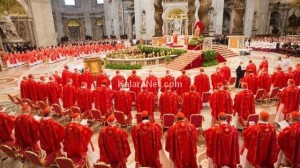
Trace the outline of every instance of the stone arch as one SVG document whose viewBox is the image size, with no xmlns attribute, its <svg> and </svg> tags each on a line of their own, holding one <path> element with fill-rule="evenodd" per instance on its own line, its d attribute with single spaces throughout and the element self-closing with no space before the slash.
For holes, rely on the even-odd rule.
<svg viewBox="0 0 300 168">
<path fill-rule="evenodd" d="M 165 10 L 162 16 L 163 20 L 163 34 L 170 35 L 174 34 L 172 33 L 181 34 L 187 34 L 188 32 L 188 16 L 187 18 L 188 9 L 185 7 L 181 7 L 175 6 L 177 7 L 170 7 Z M 181 14 L 183 14 L 184 15 L 182 19 L 183 19 L 181 23 L 181 20 L 179 24 L 179 21 L 182 18 L 178 16 Z M 177 17 L 173 17 L 169 15 L 175 14 Z M 180 26 L 175 26 L 173 25 L 180 25 Z M 179 27 L 182 26 L 180 27 L 182 28 L 178 29 Z M 174 27 L 178 27 L 176 28 Z"/>
<path fill-rule="evenodd" d="M 69 18 L 65 23 L 65 35 L 67 35 L 70 39 L 74 40 L 78 40 L 82 39 L 83 35 L 82 25 L 84 25 L 80 22 L 81 21 L 75 18 Z"/>
<path fill-rule="evenodd" d="M 231 29 L 231 11 L 227 10 L 224 10 L 223 17 L 223 24 L 222 33 L 225 34 L 229 34 Z"/>
<path fill-rule="evenodd" d="M 16 0 L 23 8 L 25 11 L 28 17 L 33 18 L 32 12 L 27 3 L 23 0 Z"/>
</svg>

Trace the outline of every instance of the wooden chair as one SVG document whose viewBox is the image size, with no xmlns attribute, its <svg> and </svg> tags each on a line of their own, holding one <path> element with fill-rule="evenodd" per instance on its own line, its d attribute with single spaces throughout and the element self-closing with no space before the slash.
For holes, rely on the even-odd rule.
<svg viewBox="0 0 300 168">
<path fill-rule="evenodd" d="M 273 90 L 270 91 L 270 93 L 267 98 L 269 103 L 271 101 L 274 100 L 278 100 L 278 95 L 280 91 L 280 88 L 279 87 L 275 87 L 271 89 Z"/>
<path fill-rule="evenodd" d="M 24 154 L 26 157 L 26 158 L 30 160 L 33 165 L 34 168 L 36 168 L 36 166 L 39 166 L 44 168 L 46 167 L 45 164 L 44 160 L 40 158 L 37 154 L 31 151 L 25 151 Z"/>
<path fill-rule="evenodd" d="M 23 99 L 16 96 L 15 98 L 18 103 L 18 105 L 22 107 L 24 104 L 24 100 Z"/>
<path fill-rule="evenodd" d="M 265 93 L 266 93 L 265 89 L 258 89 L 255 95 L 254 99 L 259 103 L 260 103 L 261 106 L 263 103 L 264 98 L 265 100 Z"/>
<path fill-rule="evenodd" d="M 124 113 L 120 111 L 116 111 L 115 110 L 114 115 L 116 119 L 118 124 L 122 125 L 120 126 L 125 126 L 127 129 L 128 132 L 129 127 L 133 126 L 132 125 L 132 119 L 130 117 L 126 118 L 125 117 Z"/>
<path fill-rule="evenodd" d="M 21 155 L 15 151 L 10 147 L 5 145 L 1 145 L 0 148 L 1 151 L 7 155 L 7 157 L 11 158 L 12 159 L 11 164 L 11 168 L 15 167 L 14 166 L 14 161 L 17 160 L 21 161 L 23 165 L 23 168 L 24 168 L 23 160 L 22 159 L 22 155 Z M 5 161 L 2 161 L 1 164 L 1 168 L 3 167 L 3 162 Z"/>
<path fill-rule="evenodd" d="M 65 123 L 65 116 L 69 115 L 70 114 L 70 110 L 69 109 L 61 110 L 63 109 L 59 106 L 61 105 L 56 104 L 52 104 L 52 108 L 54 113 L 55 113 L 59 116 L 63 116 L 64 118 L 63 122 Z"/>
<path fill-rule="evenodd" d="M 202 95 L 202 100 L 201 98 L 202 102 L 203 103 L 208 104 L 210 99 L 211 93 L 209 92 L 203 92 Z M 207 105 L 207 107 L 208 107 L 208 106 Z"/>
<path fill-rule="evenodd" d="M 226 114 L 226 120 L 228 124 L 230 124 L 232 120 L 233 116 L 229 114 Z"/>
<path fill-rule="evenodd" d="M 78 160 L 72 160 L 71 158 L 61 157 L 57 157 L 56 160 L 55 160 L 59 168 L 81 168 L 85 166 L 86 164 L 85 158 L 82 158 Z"/>
<path fill-rule="evenodd" d="M 104 116 L 102 116 L 102 114 L 100 110 L 95 109 L 91 109 L 91 115 L 94 120 L 95 121 L 96 121 L 100 122 L 100 126 L 101 124 L 104 125 L 106 121 L 106 117 Z"/>
<path fill-rule="evenodd" d="M 250 116 L 249 114 L 246 124 L 246 126 L 250 126 L 250 122 L 251 123 L 257 124 L 259 120 L 259 115 L 257 114 L 251 114 Z"/>
<path fill-rule="evenodd" d="M 138 124 L 142 122 L 142 117 L 141 113 L 136 113 L 136 117 L 135 115 L 137 123 Z"/>
<path fill-rule="evenodd" d="M 28 104 L 29 108 L 30 107 L 32 111 L 34 111 L 38 112 L 39 109 L 40 111 L 40 107 L 32 102 L 31 100 L 26 98 L 26 99 L 23 100 Z"/>
<path fill-rule="evenodd" d="M 233 87 L 234 88 L 236 80 L 236 77 L 231 77 L 228 82 L 229 82 L 228 85 L 230 91 Z"/>
<path fill-rule="evenodd" d="M 93 168 L 112 168 L 110 166 L 104 163 L 94 163 Z"/>
<path fill-rule="evenodd" d="M 19 111 L 19 102 L 14 98 L 16 97 L 11 96 L 13 95 L 8 94 L 7 95 L 9 98 L 12 104 L 12 110 L 15 110 L 15 105 L 17 107 L 17 111 Z"/>
<path fill-rule="evenodd" d="M 163 129 L 167 129 L 173 125 L 175 121 L 175 115 L 173 114 L 164 114 L 162 117 L 162 123 Z"/>
<path fill-rule="evenodd" d="M 204 117 L 202 115 L 198 114 L 192 114 L 190 117 L 190 123 L 194 125 L 199 132 L 201 134 L 199 134 L 200 136 L 200 140 L 204 140 L 202 125 L 204 120 Z"/>
<path fill-rule="evenodd" d="M 37 103 L 41 110 L 43 110 L 47 108 L 47 106 L 45 102 L 43 101 L 37 101 Z"/>
</svg>

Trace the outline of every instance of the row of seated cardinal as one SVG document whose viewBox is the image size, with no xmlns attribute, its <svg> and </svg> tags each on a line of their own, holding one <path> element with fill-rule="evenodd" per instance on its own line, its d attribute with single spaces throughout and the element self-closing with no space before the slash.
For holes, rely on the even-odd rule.
<svg viewBox="0 0 300 168">
<path fill-rule="evenodd" d="M 135 69 L 127 79 L 117 71 L 115 76 L 110 80 L 103 71 L 97 77 L 96 83 L 94 80 L 94 76 L 87 70 L 81 74 L 76 70 L 72 74 L 66 65 L 61 77 L 56 73 L 49 77 L 49 82 L 45 84 L 45 76 L 41 77 L 39 82 L 34 81 L 32 74 L 22 80 L 20 88 L 21 92 L 21 97 L 29 99 L 33 102 L 42 101 L 50 105 L 59 103 L 60 98 L 64 108 L 70 108 L 77 105 L 83 113 L 88 113 L 93 108 L 100 110 L 103 115 L 107 117 L 111 114 L 113 109 L 124 112 L 128 120 L 132 119 L 131 113 L 133 101 L 135 104 L 137 112 L 148 111 L 152 121 L 155 108 L 157 102 L 159 105 L 159 111 L 161 115 L 169 113 L 176 114 L 181 109 L 188 118 L 193 114 L 199 114 L 202 109 L 202 101 L 203 93 L 209 92 L 212 84 L 213 92 L 209 99 L 213 121 L 217 120 L 217 113 L 224 111 L 229 114 L 238 114 L 240 123 L 243 125 L 249 116 L 255 113 L 254 97 L 258 89 L 264 89 L 266 94 L 273 88 L 279 87 L 283 91 L 279 94 L 280 102 L 285 105 L 283 112 L 285 116 L 293 111 L 298 110 L 299 92 L 298 88 L 300 76 L 300 65 L 293 72 L 285 73 L 278 68 L 279 70 L 270 77 L 263 67 L 261 75 L 256 76 L 253 64 L 246 68 L 248 74 L 241 79 L 241 86 L 243 90 L 236 94 L 233 102 L 231 95 L 226 86 L 231 76 L 231 72 L 229 67 L 225 65 L 216 72 L 211 75 L 211 84 L 208 75 L 204 73 L 204 69 L 200 67 L 200 74 L 195 76 L 193 86 L 191 83 L 191 79 L 183 70 L 182 75 L 175 79 L 167 69 L 166 76 L 159 81 L 157 77 L 150 71 L 149 76 L 143 81 L 141 77 L 137 75 Z M 128 85 L 129 91 L 124 88 L 124 85 Z M 91 91 L 92 86 L 96 89 Z M 161 94 L 158 94 L 160 89 Z"/>
<path fill-rule="evenodd" d="M 226 113 L 222 112 L 218 114 L 218 124 L 205 131 L 205 137 L 207 149 L 206 152 L 212 167 L 237 167 L 239 163 L 245 167 L 266 167 L 270 168 L 275 167 L 275 163 L 287 165 L 297 168 L 300 163 L 299 153 L 300 149 L 300 113 L 295 111 L 291 113 L 289 120 L 291 125 L 287 127 L 277 136 L 275 127 L 269 123 L 269 113 L 263 110 L 260 114 L 260 122 L 256 125 L 250 126 L 242 133 L 243 139 L 243 145 L 239 148 L 238 138 L 239 136 L 236 128 L 227 123 L 227 117 Z M 43 110 L 43 116 L 39 121 L 31 115 L 31 109 L 27 106 L 23 106 L 21 114 L 16 117 L 9 115 L 5 112 L 0 112 L 0 135 L 1 145 L 5 145 L 13 147 L 22 156 L 26 150 L 31 150 L 40 154 L 44 152 L 46 154 L 45 161 L 46 166 L 53 164 L 56 158 L 63 155 L 71 159 L 77 167 L 90 167 L 93 163 L 94 147 L 91 142 L 91 138 L 93 134 L 89 127 L 80 123 L 80 116 L 77 112 L 72 114 L 72 122 L 64 127 L 52 118 L 48 116 L 51 110 L 47 109 Z M 197 157 L 198 132 L 195 126 L 186 119 L 184 113 L 178 112 L 176 116 L 177 122 L 169 128 L 166 137 L 166 142 L 165 149 L 169 154 L 173 165 L 178 168 L 190 167 L 194 168 L 198 168 Z M 163 163 L 161 165 L 159 151 L 162 150 L 162 141 L 163 129 L 156 123 L 150 122 L 150 118 L 147 111 L 143 111 L 141 115 L 143 121 L 134 127 L 131 133 L 135 151 L 135 160 L 139 166 L 161 168 Z M 100 151 L 100 158 L 97 162 L 102 162 L 108 164 L 114 168 L 125 168 L 127 159 L 131 153 L 128 140 L 128 136 L 126 132 L 116 125 L 116 120 L 113 114 L 107 118 L 107 126 L 100 130 L 98 140 L 98 144 Z M 284 155 L 283 159 L 278 160 L 278 155 Z"/>
</svg>

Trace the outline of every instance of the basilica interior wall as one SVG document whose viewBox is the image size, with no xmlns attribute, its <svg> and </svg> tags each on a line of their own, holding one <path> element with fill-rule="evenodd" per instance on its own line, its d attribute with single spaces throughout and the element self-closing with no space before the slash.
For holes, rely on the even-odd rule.
<svg viewBox="0 0 300 168">
<path fill-rule="evenodd" d="M 75 5 L 66 5 L 63 0 L 56 1 L 58 0 L 52 0 L 51 3 L 53 8 L 52 12 L 55 23 L 55 28 L 58 35 L 58 41 L 65 36 L 72 40 L 85 40 L 86 36 L 90 36 L 95 39 L 103 38 L 103 35 L 105 35 L 105 25 L 97 25 L 97 19 L 104 19 L 104 9 L 103 4 L 97 4 L 97 0 L 75 0 Z M 74 29 L 74 27 L 68 28 L 68 22 L 70 19 L 74 19 L 78 21 L 80 25 L 78 29 L 79 33 L 77 37 L 71 37 L 70 35 Z M 104 20 L 102 24 L 105 24 Z"/>
</svg>

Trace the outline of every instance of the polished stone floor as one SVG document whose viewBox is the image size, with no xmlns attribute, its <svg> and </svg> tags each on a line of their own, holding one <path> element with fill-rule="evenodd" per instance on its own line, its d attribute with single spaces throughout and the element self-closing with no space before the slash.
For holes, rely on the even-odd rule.
<svg viewBox="0 0 300 168">
<path fill-rule="evenodd" d="M 8 93 L 12 95 L 19 95 L 19 85 L 22 77 L 29 74 L 33 74 L 36 79 L 41 75 L 49 76 L 56 70 L 60 72 L 63 70 L 63 65 L 68 64 L 71 71 L 75 68 L 83 69 L 83 60 L 70 59 L 64 61 L 53 64 L 44 63 L 33 67 L 18 67 L 5 70 L 0 73 L 0 105 L 4 105 L 8 112 L 12 111 L 11 104 L 7 96 Z M 262 59 L 262 56 L 266 56 L 269 62 L 269 72 L 273 72 L 274 67 L 278 57 L 283 55 L 275 53 L 271 53 L 252 51 L 251 55 L 245 56 L 232 57 L 227 59 L 227 65 L 231 68 L 232 72 L 232 76 L 235 76 L 235 70 L 242 60 L 246 66 L 249 59 L 252 59 L 254 63 L 258 66 Z M 148 74 L 149 70 L 152 70 L 156 76 L 161 77 L 165 76 L 165 65 L 156 65 L 154 66 L 146 66 L 136 72 L 140 75 L 144 80 Z M 94 134 L 92 140 L 96 149 L 94 153 L 94 158 L 99 158 L 99 151 L 97 142 L 99 129 L 103 128 L 96 125 L 90 126 L 94 130 Z M 202 111 L 201 114 L 205 117 L 205 121 L 203 127 L 204 130 L 208 129 L 211 125 L 211 118 L 210 111 L 209 107 L 205 107 Z M 273 122 L 276 111 L 275 105 L 274 104 L 270 106 L 266 106 L 256 105 L 256 112 L 258 113 L 262 110 L 267 110 L 272 115 L 271 120 Z M 198 162 L 204 164 L 203 159 L 206 159 L 205 150 L 205 143 L 199 141 L 198 148 Z M 131 150 L 131 155 L 129 156 L 127 164 L 129 168 L 133 168 L 135 166 L 134 155 L 134 150 L 132 140 L 129 131 L 129 139 Z M 160 151 L 160 158 L 164 168 L 170 167 L 169 153 L 164 150 Z M 187 70 L 187 74 L 193 78 L 200 71 L 197 69 Z M 205 68 L 205 72 L 209 75 L 213 73 L 217 66 L 213 67 Z M 105 71 L 110 77 L 114 76 L 115 72 L 114 70 L 105 69 Z M 122 70 L 120 73 L 126 77 L 130 75 L 131 71 Z M 179 71 L 175 71 L 171 70 L 171 74 L 177 77 L 182 73 Z M 234 96 L 240 89 L 232 89 L 231 93 L 232 99 Z M 300 58 L 290 58 L 294 64 L 300 62 Z M 5 160 L 3 167 L 10 167 L 10 160 Z M 156 122 L 160 123 L 159 118 L 159 113 L 155 113 Z M 21 163 L 16 161 L 13 167 L 21 167 Z M 162 139 L 163 148 L 165 145 L 165 139 Z M 29 164 L 30 163 L 26 162 L 25 166 L 29 168 Z M 236 117 L 232 123 L 232 124 L 236 124 Z M 133 117 L 135 112 L 133 111 Z"/>
</svg>

